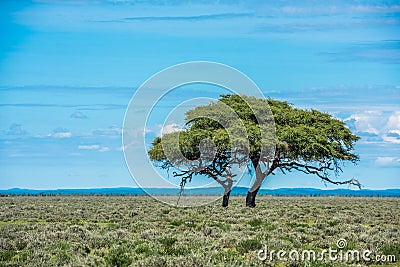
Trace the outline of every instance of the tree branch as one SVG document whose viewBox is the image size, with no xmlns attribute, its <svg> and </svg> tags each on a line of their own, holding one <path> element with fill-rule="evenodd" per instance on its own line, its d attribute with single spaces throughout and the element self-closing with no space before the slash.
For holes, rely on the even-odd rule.
<svg viewBox="0 0 400 267">
<path fill-rule="evenodd" d="M 281 163 L 280 162 L 279 167 L 284 174 L 284 170 L 291 172 L 293 168 L 294 169 L 298 171 L 302 172 L 306 174 L 314 174 L 316 175 L 324 181 L 332 184 L 339 185 L 349 184 L 350 185 L 354 185 L 361 189 L 361 184 L 358 180 L 354 178 L 343 181 L 335 181 L 329 178 L 328 170 L 329 171 L 335 171 L 335 173 L 339 171 L 341 171 L 341 169 L 336 168 L 337 164 L 338 163 L 334 162 L 335 167 L 331 167 L 332 163 L 333 162 L 327 162 L 325 166 L 323 165 L 318 167 L 310 165 L 300 164 L 302 163 L 291 161 L 293 162 L 287 163 Z"/>
</svg>

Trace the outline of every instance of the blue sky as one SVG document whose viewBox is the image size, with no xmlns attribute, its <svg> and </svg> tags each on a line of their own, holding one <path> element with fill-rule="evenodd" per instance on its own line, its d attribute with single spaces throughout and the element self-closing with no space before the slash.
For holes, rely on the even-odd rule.
<svg viewBox="0 0 400 267">
<path fill-rule="evenodd" d="M 220 62 L 238 69 L 250 77 L 267 96 L 288 101 L 299 107 L 316 109 L 328 112 L 345 121 L 350 128 L 362 137 L 356 147 L 361 159 L 357 166 L 346 165 L 342 178 L 357 177 L 367 189 L 400 188 L 400 67 L 400 6 L 397 1 L 210 1 L 105 1 L 77 0 L 73 1 L 0 1 L 0 26 L 3 33 L 0 43 L 0 188 L 74 188 L 136 186 L 124 162 L 121 137 L 125 109 L 138 86 L 155 73 L 174 64 L 196 60 Z M 292 173 L 285 176 L 280 174 L 270 177 L 263 185 L 267 188 L 290 187 L 309 187 L 326 188 L 323 182 L 314 177 Z M 219 91 L 188 88 L 184 93 L 177 91 L 175 96 L 159 101 L 160 108 L 166 112 L 180 101 L 198 96 L 217 97 Z M 159 122 L 163 119 L 161 111 L 146 131 L 150 138 L 160 134 Z"/>
</svg>

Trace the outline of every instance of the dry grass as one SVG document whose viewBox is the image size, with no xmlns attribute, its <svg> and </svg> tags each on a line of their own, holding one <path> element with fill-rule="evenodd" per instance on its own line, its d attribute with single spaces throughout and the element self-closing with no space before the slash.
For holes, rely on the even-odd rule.
<svg viewBox="0 0 400 267">
<path fill-rule="evenodd" d="M 335 246 L 337 240 L 343 238 L 347 240 L 349 249 L 365 250 L 370 248 L 375 254 L 383 253 L 396 255 L 399 261 L 400 255 L 400 198 L 305 198 L 259 197 L 256 208 L 250 209 L 244 207 L 244 197 L 233 197 L 228 208 L 222 208 L 219 201 L 205 206 L 193 208 L 173 208 L 148 197 L 66 196 L 44 197 L 0 197 L 0 266 L 24 265 L 30 266 L 169 266 L 347 266 L 346 264 L 325 262 L 285 262 L 276 260 L 263 262 L 257 259 L 257 251 L 268 242 L 269 249 L 299 250 L 310 249 L 318 251 Z M 397 262 L 387 266 L 399 266 Z M 361 267 L 367 263 L 361 262 Z"/>
</svg>

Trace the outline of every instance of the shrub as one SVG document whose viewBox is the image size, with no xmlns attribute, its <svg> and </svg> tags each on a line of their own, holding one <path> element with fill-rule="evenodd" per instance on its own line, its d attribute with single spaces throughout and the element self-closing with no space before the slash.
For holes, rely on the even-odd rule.
<svg viewBox="0 0 400 267">
<path fill-rule="evenodd" d="M 134 250 L 135 252 L 135 253 L 139 254 L 150 255 L 151 253 L 151 251 L 150 247 L 144 244 L 140 244 L 136 246 Z"/>
<path fill-rule="evenodd" d="M 170 212 L 170 210 L 168 209 L 164 209 L 160 211 L 163 213 L 161 214 L 169 214 Z"/>
<path fill-rule="evenodd" d="M 179 219 L 178 220 L 174 220 L 168 223 L 171 225 L 175 226 L 179 226 L 185 223 L 183 220 Z"/>
<path fill-rule="evenodd" d="M 176 238 L 170 237 L 166 237 L 162 238 L 158 239 L 158 240 L 162 245 L 170 247 L 170 246 L 174 246 L 173 245 L 177 240 Z"/>
<path fill-rule="evenodd" d="M 243 240 L 238 243 L 236 247 L 237 251 L 243 254 L 248 252 L 251 251 L 257 250 L 262 248 L 262 245 L 260 241 L 256 239 L 246 239 L 248 240 Z"/>
<path fill-rule="evenodd" d="M 259 227 L 263 224 L 263 220 L 262 220 L 258 218 L 255 218 L 251 219 L 248 223 L 251 227 L 255 227 L 253 228 Z"/>
<path fill-rule="evenodd" d="M 341 222 L 337 221 L 327 221 L 326 223 L 331 227 L 333 227 L 339 224 Z"/>
<path fill-rule="evenodd" d="M 129 249 L 126 247 L 121 245 L 110 250 L 108 254 L 106 255 L 105 259 L 108 265 L 121 267 L 124 266 L 128 266 L 132 263 L 132 259 L 129 254 Z"/>
<path fill-rule="evenodd" d="M 15 248 L 18 250 L 22 250 L 26 248 L 28 244 L 28 242 L 24 240 L 18 240 L 15 244 Z"/>
<path fill-rule="evenodd" d="M 400 261 L 400 243 L 387 243 L 383 245 L 380 250 L 382 252 L 380 253 L 387 256 L 390 255 L 394 255 L 396 260 L 396 261 Z"/>
<path fill-rule="evenodd" d="M 11 260 L 16 254 L 16 252 L 15 251 L 11 251 L 5 250 L 7 251 L 0 251 L 0 262 L 6 262 Z"/>
<path fill-rule="evenodd" d="M 219 228 L 224 231 L 228 231 L 230 229 L 230 225 L 225 223 L 216 221 L 213 221 L 208 223 L 209 225 L 210 226 L 215 226 Z"/>
</svg>

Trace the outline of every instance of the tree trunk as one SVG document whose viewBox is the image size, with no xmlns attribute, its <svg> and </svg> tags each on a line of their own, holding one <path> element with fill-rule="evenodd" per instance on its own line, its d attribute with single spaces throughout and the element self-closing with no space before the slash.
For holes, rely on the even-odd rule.
<svg viewBox="0 0 400 267">
<path fill-rule="evenodd" d="M 225 192 L 224 190 L 223 201 L 222 206 L 225 207 L 227 207 L 228 206 L 230 194 L 232 189 L 233 181 L 231 178 L 228 178 L 226 181 L 226 183 L 228 184 L 224 185 Z"/>
<path fill-rule="evenodd" d="M 223 207 L 227 207 L 229 202 L 229 199 L 231 191 L 230 189 L 229 191 L 225 192 L 223 196 L 223 201 L 222 205 Z"/>
<path fill-rule="evenodd" d="M 247 194 L 246 201 L 246 207 L 254 208 L 256 206 L 255 201 L 256 196 L 266 176 L 266 174 L 262 172 L 260 165 L 258 160 L 252 160 L 253 165 L 255 169 L 255 172 L 256 178 L 252 186 L 249 190 Z"/>
<path fill-rule="evenodd" d="M 252 191 L 249 190 L 246 197 L 246 207 L 254 208 L 256 206 L 255 201 L 256 196 L 260 188 L 259 186 L 256 190 Z"/>
<path fill-rule="evenodd" d="M 246 207 L 254 208 L 256 206 L 255 201 L 256 196 L 265 178 L 270 174 L 277 168 L 277 159 L 279 159 L 277 156 L 277 152 L 279 156 L 279 154 L 276 149 L 275 154 L 275 158 L 270 167 L 269 163 L 267 164 L 268 168 L 264 173 L 261 169 L 261 167 L 258 159 L 252 159 L 252 163 L 255 169 L 255 172 L 256 178 L 252 186 L 249 190 L 246 199 Z"/>
</svg>

